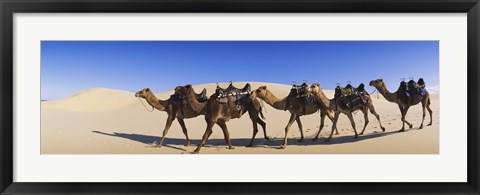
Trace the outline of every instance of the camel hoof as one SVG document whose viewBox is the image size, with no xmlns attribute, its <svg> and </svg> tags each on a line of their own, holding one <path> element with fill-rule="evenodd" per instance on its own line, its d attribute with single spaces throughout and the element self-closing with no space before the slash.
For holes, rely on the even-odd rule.
<svg viewBox="0 0 480 195">
<path fill-rule="evenodd" d="M 197 149 L 193 151 L 192 154 L 198 154 L 200 150 L 201 149 Z"/>
<path fill-rule="evenodd" d="M 358 138 L 358 135 L 355 135 L 354 138 Z"/>
<path fill-rule="evenodd" d="M 363 131 L 362 133 L 357 134 L 359 135 L 363 135 Z"/>
<path fill-rule="evenodd" d="M 382 131 L 385 132 L 385 128 L 383 127 L 381 127 Z"/>
<path fill-rule="evenodd" d="M 268 137 L 263 138 L 268 141 L 270 141 L 270 138 Z"/>
<path fill-rule="evenodd" d="M 419 129 L 423 129 L 423 126 L 420 126 Z"/>
<path fill-rule="evenodd" d="M 280 148 L 282 149 L 284 149 L 288 146 L 284 145 L 281 145 Z"/>
<path fill-rule="evenodd" d="M 397 132 L 404 132 L 406 130 L 402 129 Z"/>
<path fill-rule="evenodd" d="M 188 143 L 185 144 L 183 145 L 187 147 L 191 145 L 190 142 L 186 142 Z"/>
<path fill-rule="evenodd" d="M 411 123 L 409 126 L 410 129 L 414 127 L 413 126 Z"/>
<path fill-rule="evenodd" d="M 336 131 L 335 135 L 339 135 L 338 131 L 337 133 Z"/>
<path fill-rule="evenodd" d="M 301 139 L 296 142 L 304 142 L 304 139 Z"/>
<path fill-rule="evenodd" d="M 323 141 L 325 142 L 330 142 L 331 138 L 328 138 Z"/>
<path fill-rule="evenodd" d="M 433 124 L 431 123 L 430 123 L 426 126 L 431 126 Z"/>
<path fill-rule="evenodd" d="M 252 144 L 248 144 L 248 145 L 245 146 L 247 147 L 253 147 L 253 145 Z"/>
<path fill-rule="evenodd" d="M 318 140 L 318 136 L 317 138 L 312 139 L 312 141 L 317 141 Z"/>
<path fill-rule="evenodd" d="M 225 148 L 229 149 L 234 149 L 236 147 L 231 146 L 229 146 Z"/>
<path fill-rule="evenodd" d="M 161 148 L 163 146 L 159 144 L 156 144 L 152 146 L 155 148 Z"/>
</svg>

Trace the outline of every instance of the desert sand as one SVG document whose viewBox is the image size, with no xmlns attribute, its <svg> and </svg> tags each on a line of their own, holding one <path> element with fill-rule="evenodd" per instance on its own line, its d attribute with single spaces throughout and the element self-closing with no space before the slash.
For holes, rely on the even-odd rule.
<svg viewBox="0 0 480 195">
<path fill-rule="evenodd" d="M 188 154 L 194 150 L 205 130 L 206 124 L 203 116 L 185 120 L 189 135 L 192 141 L 192 146 L 184 146 L 185 139 L 180 126 L 175 119 L 162 148 L 151 147 L 161 137 L 167 116 L 166 112 L 158 111 L 148 112 L 133 92 L 101 88 L 96 88 L 83 91 L 62 100 L 42 101 L 41 106 L 41 154 Z M 266 103 L 263 111 L 266 117 L 267 133 L 270 141 L 263 139 L 263 132 L 260 127 L 253 147 L 246 147 L 252 135 L 252 125 L 247 113 L 239 119 L 230 120 L 227 124 L 235 150 L 226 149 L 226 143 L 221 130 L 218 126 L 214 126 L 213 133 L 205 147 L 201 149 L 201 154 L 439 154 L 439 94 L 431 94 L 431 98 L 433 114 L 433 125 L 418 129 L 421 123 L 422 111 L 420 104 L 411 107 L 406 117 L 408 121 L 413 123 L 414 127 L 404 132 L 397 132 L 401 127 L 401 117 L 400 112 L 396 104 L 387 101 L 379 94 L 374 93 L 372 97 L 375 108 L 381 119 L 386 131 L 382 132 L 377 121 L 373 115 L 369 113 L 369 123 L 364 135 L 354 138 L 354 132 L 346 115 L 341 114 L 338 124 L 339 135 L 334 135 L 330 142 L 324 142 L 331 130 L 332 122 L 327 118 L 319 140 L 315 141 L 310 140 L 318 131 L 320 117 L 318 112 L 314 114 L 301 117 L 306 138 L 305 142 L 299 143 L 300 133 L 296 124 L 293 124 L 288 136 L 289 140 L 287 149 L 279 149 L 285 133 L 284 129 L 290 115 L 289 111 L 277 110 Z M 271 92 L 280 99 L 287 96 L 291 86 L 268 83 L 250 82 L 253 90 L 265 84 Z M 206 87 L 209 96 L 214 92 L 216 84 L 194 85 L 195 92 L 199 92 Z M 364 127 L 363 115 L 361 110 L 354 115 L 358 133 Z M 160 99 L 167 99 L 174 92 L 172 90 L 154 94 Z M 324 90 L 329 99 L 333 97 L 333 90 Z M 233 84 L 238 87 L 243 87 L 245 83 L 239 82 Z M 428 112 L 423 125 L 429 124 Z M 152 108 L 142 99 L 148 109 Z M 223 83 L 222 88 L 229 84 Z M 154 87 L 150 89 L 156 91 Z"/>
</svg>

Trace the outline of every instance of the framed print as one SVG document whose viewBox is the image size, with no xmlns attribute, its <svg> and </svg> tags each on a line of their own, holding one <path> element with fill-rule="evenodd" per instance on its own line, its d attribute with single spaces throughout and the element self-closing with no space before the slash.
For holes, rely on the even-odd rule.
<svg viewBox="0 0 480 195">
<path fill-rule="evenodd" d="M 98 194 L 132 193 L 179 194 L 243 193 L 250 194 L 283 193 L 296 194 L 319 193 L 403 193 L 407 194 L 426 193 L 478 194 L 478 10 L 478 1 L 336 1 L 203 1 L 68 1 L 2 1 L 2 81 L 1 180 L 1 194 L 73 193 Z"/>
</svg>

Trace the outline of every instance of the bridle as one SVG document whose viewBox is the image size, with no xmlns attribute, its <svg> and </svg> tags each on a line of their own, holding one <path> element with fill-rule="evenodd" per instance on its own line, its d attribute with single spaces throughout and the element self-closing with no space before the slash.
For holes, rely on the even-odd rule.
<svg viewBox="0 0 480 195">
<path fill-rule="evenodd" d="M 149 112 L 153 112 L 154 111 L 154 107 L 152 105 L 152 110 L 148 110 L 148 109 L 145 105 L 141 99 L 141 97 L 138 97 L 140 102 L 141 102 L 145 109 Z"/>
</svg>

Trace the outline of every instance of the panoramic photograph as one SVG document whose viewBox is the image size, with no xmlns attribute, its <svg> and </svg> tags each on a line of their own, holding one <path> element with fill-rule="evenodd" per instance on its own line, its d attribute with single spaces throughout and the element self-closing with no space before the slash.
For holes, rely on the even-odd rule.
<svg viewBox="0 0 480 195">
<path fill-rule="evenodd" d="M 439 46 L 439 41 L 41 41 L 41 155 L 60 154 L 439 154 L 440 121 Z"/>
</svg>

